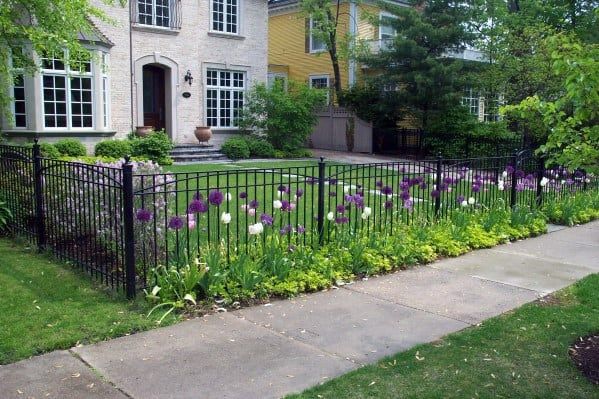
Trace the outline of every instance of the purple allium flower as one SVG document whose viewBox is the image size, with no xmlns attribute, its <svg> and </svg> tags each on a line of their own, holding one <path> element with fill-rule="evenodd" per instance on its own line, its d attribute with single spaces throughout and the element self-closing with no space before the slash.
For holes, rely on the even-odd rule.
<svg viewBox="0 0 599 399">
<path fill-rule="evenodd" d="M 258 201 L 255 199 L 254 199 L 249 202 L 248 207 L 251 209 L 257 209 L 259 206 L 259 201 Z"/>
<path fill-rule="evenodd" d="M 335 191 L 330 191 L 329 194 L 329 196 L 333 197 L 337 197 L 335 196 L 337 195 Z"/>
<path fill-rule="evenodd" d="M 298 225 L 296 230 L 298 234 L 302 234 L 305 233 L 305 227 L 301 225 Z"/>
<path fill-rule="evenodd" d="M 282 200 L 281 203 L 281 211 L 284 212 L 289 212 L 292 210 L 290 202 L 286 200 Z"/>
<path fill-rule="evenodd" d="M 528 180 L 532 181 L 533 179 L 534 181 L 534 176 L 533 174 L 529 174 L 527 175 L 526 175 L 525 179 Z"/>
<path fill-rule="evenodd" d="M 577 178 L 581 178 L 585 175 L 584 174 L 581 170 L 576 170 L 574 174 L 574 177 Z"/>
<path fill-rule="evenodd" d="M 335 219 L 335 223 L 338 224 L 344 224 L 348 223 L 349 219 L 347 217 L 343 216 L 344 217 L 338 217 Z"/>
<path fill-rule="evenodd" d="M 208 205 L 204 202 L 203 201 L 198 199 L 194 199 L 189 204 L 187 213 L 190 214 L 201 213 L 205 213 L 208 209 Z"/>
<path fill-rule="evenodd" d="M 385 201 L 384 206 L 385 209 L 392 209 L 393 207 L 393 201 Z"/>
<path fill-rule="evenodd" d="M 522 183 L 517 183 L 516 186 L 516 191 L 520 192 L 524 190 L 525 189 L 525 185 Z"/>
<path fill-rule="evenodd" d="M 356 194 L 354 197 L 354 203 L 356 207 L 356 208 L 360 209 L 364 207 L 364 201 L 363 197 Z"/>
<path fill-rule="evenodd" d="M 453 184 L 453 178 L 448 176 L 443 179 L 443 183 L 444 183 L 448 185 Z"/>
<path fill-rule="evenodd" d="M 296 194 L 295 194 L 297 197 L 298 198 L 302 197 L 304 193 L 304 190 L 300 188 L 299 188 L 296 190 Z"/>
<path fill-rule="evenodd" d="M 519 179 L 524 177 L 525 176 L 525 172 L 522 170 L 517 170 L 515 175 L 517 179 L 518 177 Z"/>
<path fill-rule="evenodd" d="M 435 198 L 439 198 L 440 196 L 440 191 L 438 190 L 432 190 L 430 193 L 431 197 Z"/>
<path fill-rule="evenodd" d="M 400 195 L 400 198 L 405 201 L 411 198 L 410 192 L 406 190 L 407 191 L 402 191 Z"/>
<path fill-rule="evenodd" d="M 142 208 L 137 211 L 136 216 L 137 220 L 144 223 L 147 222 L 151 221 L 152 217 L 153 217 L 152 213 L 148 210 Z"/>
<path fill-rule="evenodd" d="M 279 233 L 282 235 L 284 235 L 292 232 L 293 230 L 293 229 L 292 225 L 289 224 L 280 229 Z"/>
<path fill-rule="evenodd" d="M 354 201 L 354 196 L 349 194 L 345 194 L 344 197 L 344 201 L 348 203 L 353 203 Z"/>
<path fill-rule="evenodd" d="M 389 186 L 385 186 L 381 188 L 381 193 L 384 195 L 391 195 L 393 192 L 392 188 Z"/>
<path fill-rule="evenodd" d="M 263 225 L 268 226 L 272 225 L 274 221 L 273 217 L 267 214 L 262 214 L 260 217 L 260 219 Z"/>
<path fill-rule="evenodd" d="M 242 199 L 246 199 L 248 195 L 247 194 L 246 192 L 242 192 L 239 194 L 239 198 Z"/>
<path fill-rule="evenodd" d="M 184 227 L 184 223 L 185 225 L 183 218 L 182 218 L 178 216 L 175 216 L 171 218 L 168 224 L 168 228 L 172 229 L 173 230 L 179 230 Z"/>
<path fill-rule="evenodd" d="M 513 166 L 511 165 L 507 165 L 505 169 L 505 172 L 506 170 L 507 174 L 511 174 L 514 173 L 515 170 Z"/>
<path fill-rule="evenodd" d="M 462 195 L 458 195 L 456 199 L 456 201 L 459 205 L 460 204 L 465 200 L 465 197 Z"/>
<path fill-rule="evenodd" d="M 427 189 L 428 186 L 426 182 L 422 181 L 419 185 L 419 188 L 423 190 L 426 189 Z"/>
<path fill-rule="evenodd" d="M 408 190 L 410 186 L 410 182 L 402 181 L 399 186 L 399 189 L 402 191 Z"/>
<path fill-rule="evenodd" d="M 480 190 L 480 186 L 476 184 L 475 183 L 472 187 L 472 191 L 475 193 L 478 193 Z"/>
<path fill-rule="evenodd" d="M 566 180 L 566 184 L 568 185 L 570 185 L 574 184 L 574 180 L 570 178 L 569 178 L 567 179 Z"/>
<path fill-rule="evenodd" d="M 383 186 L 383 182 L 379 180 L 379 181 L 376 182 L 376 187 L 380 187 L 379 188 Z"/>
<path fill-rule="evenodd" d="M 362 190 L 358 191 L 354 194 L 361 197 L 364 197 L 364 191 Z"/>
<path fill-rule="evenodd" d="M 330 178 L 329 180 L 329 184 L 332 185 L 336 185 L 337 183 L 337 179 L 333 178 Z"/>
<path fill-rule="evenodd" d="M 287 192 L 288 188 L 284 185 L 279 185 L 277 190 L 282 193 Z"/>
<path fill-rule="evenodd" d="M 413 208 L 413 201 L 410 199 L 405 199 L 403 203 L 403 208 L 411 211 Z"/>
<path fill-rule="evenodd" d="M 447 191 L 448 187 L 449 187 L 448 184 L 444 183 L 441 183 L 439 186 L 439 190 L 442 191 Z"/>
<path fill-rule="evenodd" d="M 341 204 L 339 204 L 338 206 L 337 204 L 336 211 L 341 214 L 345 213 L 346 209 L 345 205 Z"/>
<path fill-rule="evenodd" d="M 219 206 L 223 201 L 224 197 L 222 193 L 220 191 L 216 190 L 212 190 L 209 194 L 208 199 L 211 205 Z"/>
</svg>

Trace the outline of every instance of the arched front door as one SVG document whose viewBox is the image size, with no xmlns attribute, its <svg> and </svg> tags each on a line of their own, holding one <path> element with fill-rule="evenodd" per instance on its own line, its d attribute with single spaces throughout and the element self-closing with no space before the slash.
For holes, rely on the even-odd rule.
<svg viewBox="0 0 599 399">
<path fill-rule="evenodd" d="M 143 117 L 145 126 L 153 126 L 155 130 L 167 129 L 166 120 L 167 116 L 166 101 L 166 87 L 165 70 L 158 66 L 149 64 L 143 66 Z"/>
</svg>

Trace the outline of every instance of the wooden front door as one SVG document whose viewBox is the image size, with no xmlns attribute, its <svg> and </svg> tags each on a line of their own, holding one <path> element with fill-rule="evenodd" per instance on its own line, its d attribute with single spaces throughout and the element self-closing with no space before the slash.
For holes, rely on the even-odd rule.
<svg viewBox="0 0 599 399">
<path fill-rule="evenodd" d="M 165 89 L 165 70 L 159 67 L 151 65 L 147 65 L 143 67 L 143 100 L 144 126 L 153 126 L 155 130 L 166 129 Z"/>
</svg>

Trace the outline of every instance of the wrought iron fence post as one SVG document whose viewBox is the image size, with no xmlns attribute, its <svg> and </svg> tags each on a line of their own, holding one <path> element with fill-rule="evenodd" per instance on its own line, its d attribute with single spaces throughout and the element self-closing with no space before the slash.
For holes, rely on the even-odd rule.
<svg viewBox="0 0 599 399">
<path fill-rule="evenodd" d="M 122 167 L 122 173 L 123 213 L 124 243 L 125 281 L 126 295 L 129 300 L 136 296 L 136 283 L 135 260 L 135 245 L 134 220 L 133 166 L 127 156 Z"/>
<path fill-rule="evenodd" d="M 318 191 L 317 202 L 318 200 L 317 209 L 317 226 L 319 241 L 319 245 L 322 245 L 324 238 L 324 225 L 325 189 L 325 175 L 326 165 L 323 157 L 321 157 L 318 166 Z"/>
<path fill-rule="evenodd" d="M 439 214 L 441 202 L 441 189 L 440 189 L 442 182 L 442 168 L 443 158 L 441 154 L 438 154 L 437 158 L 436 169 L 436 185 L 435 189 L 438 194 L 435 198 L 435 217 L 439 218 Z"/>
<path fill-rule="evenodd" d="M 518 151 L 515 151 L 515 152 L 512 158 L 513 170 L 511 174 L 511 181 L 510 202 L 510 206 L 511 208 L 515 207 L 517 200 L 517 181 L 516 174 L 518 167 Z"/>
<path fill-rule="evenodd" d="M 32 156 L 33 156 L 34 191 L 36 234 L 38 250 L 40 253 L 46 249 L 46 236 L 45 221 L 43 197 L 43 179 L 42 170 L 41 149 L 37 138 L 34 141 Z"/>
<path fill-rule="evenodd" d="M 537 180 L 536 202 L 537 207 L 541 206 L 543 202 L 543 188 L 541 184 L 541 182 L 544 176 L 545 170 L 544 165 L 544 161 L 542 157 L 539 157 L 538 164 L 537 175 L 538 173 Z"/>
</svg>

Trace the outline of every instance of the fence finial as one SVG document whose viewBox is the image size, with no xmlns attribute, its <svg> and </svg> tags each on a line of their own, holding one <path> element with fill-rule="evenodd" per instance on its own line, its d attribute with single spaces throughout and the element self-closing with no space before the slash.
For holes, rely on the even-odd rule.
<svg viewBox="0 0 599 399">
<path fill-rule="evenodd" d="M 124 160 L 125 160 L 125 164 L 129 164 L 131 159 L 130 155 L 125 155 Z"/>
</svg>

